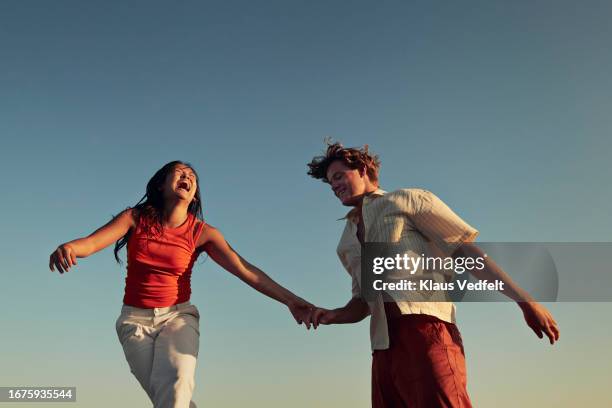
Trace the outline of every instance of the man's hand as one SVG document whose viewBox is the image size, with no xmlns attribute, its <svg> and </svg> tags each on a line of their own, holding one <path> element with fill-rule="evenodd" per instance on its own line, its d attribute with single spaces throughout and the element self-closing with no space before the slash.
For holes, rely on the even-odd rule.
<svg viewBox="0 0 612 408">
<path fill-rule="evenodd" d="M 347 324 L 360 322 L 370 314 L 370 310 L 367 303 L 361 297 L 353 297 L 345 306 L 331 310 L 317 307 L 313 310 L 312 319 L 311 321 L 315 329 L 321 324 L 329 325 L 332 324 Z"/>
<path fill-rule="evenodd" d="M 321 308 L 316 308 L 313 314 L 312 319 L 313 328 L 316 329 L 319 324 L 323 324 L 327 325 L 337 323 L 337 319 L 338 313 L 336 310 L 332 310 Z"/>
<path fill-rule="evenodd" d="M 287 306 L 298 324 L 304 323 L 309 330 L 312 323 L 312 318 L 314 310 L 316 309 L 315 306 L 301 298 L 297 298 L 287 303 Z"/>
<path fill-rule="evenodd" d="M 543 334 L 546 334 L 551 344 L 559 340 L 560 333 L 556 322 L 549 311 L 543 306 L 536 302 L 521 302 L 517 304 L 522 309 L 526 323 L 535 333 L 539 338 L 543 338 Z"/>
</svg>

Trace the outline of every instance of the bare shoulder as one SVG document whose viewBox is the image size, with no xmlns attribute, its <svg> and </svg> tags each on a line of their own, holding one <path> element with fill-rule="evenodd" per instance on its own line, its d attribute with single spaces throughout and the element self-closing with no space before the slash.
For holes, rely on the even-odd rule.
<svg viewBox="0 0 612 408">
<path fill-rule="evenodd" d="M 138 213 L 137 209 L 131 208 L 127 208 L 118 214 L 114 219 L 118 222 L 125 225 L 129 225 L 130 228 L 135 227 L 138 214 Z"/>
<path fill-rule="evenodd" d="M 217 242 L 224 239 L 222 233 L 218 229 L 208 223 L 204 223 L 203 230 L 197 242 L 196 247 L 201 247 L 211 242 Z"/>
</svg>

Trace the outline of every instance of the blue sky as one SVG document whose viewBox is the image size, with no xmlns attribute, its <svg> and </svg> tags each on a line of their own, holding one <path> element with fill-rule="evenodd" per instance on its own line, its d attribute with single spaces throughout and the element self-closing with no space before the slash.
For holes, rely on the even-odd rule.
<svg viewBox="0 0 612 408">
<path fill-rule="evenodd" d="M 389 1 L 379 2 L 228 1 L 222 2 L 57 2 L 9 1 L 0 3 L 0 118 L 2 187 L 0 248 L 4 285 L 0 288 L 3 326 L 0 385 L 77 384 L 80 406 L 146 404 L 146 397 L 130 374 L 112 327 L 121 305 L 125 271 L 113 261 L 111 249 L 81 261 L 74 271 L 62 277 L 47 271 L 48 254 L 60 243 L 87 234 L 142 196 L 146 182 L 161 165 L 175 159 L 190 161 L 200 174 L 205 216 L 244 257 L 308 300 L 329 307 L 343 305 L 350 297 L 350 279 L 334 255 L 345 212 L 325 185 L 306 177 L 306 163 L 324 148 L 323 139 L 330 136 L 350 146 L 366 144 L 382 158 L 382 188 L 421 187 L 433 191 L 479 231 L 482 241 L 609 241 L 612 228 L 610 177 L 612 68 L 610 6 L 606 1 L 478 2 L 451 4 Z M 369 347 L 367 322 L 306 333 L 294 325 L 282 306 L 261 296 L 209 261 L 201 259 L 194 271 L 192 300 L 202 311 L 201 353 L 195 399 L 202 406 L 369 406 Z M 562 340 L 553 349 L 534 337 L 512 304 L 459 304 L 459 321 L 466 346 L 470 391 L 476 406 L 530 407 L 610 404 L 603 390 L 612 356 L 604 342 L 609 335 L 610 304 L 549 304 L 562 329 Z"/>
</svg>

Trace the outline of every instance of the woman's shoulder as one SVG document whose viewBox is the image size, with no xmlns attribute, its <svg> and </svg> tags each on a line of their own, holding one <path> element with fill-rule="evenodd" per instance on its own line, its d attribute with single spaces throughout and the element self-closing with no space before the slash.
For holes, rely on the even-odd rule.
<svg viewBox="0 0 612 408">
<path fill-rule="evenodd" d="M 135 227 L 137 224 L 137 218 L 138 220 L 137 214 L 135 208 L 128 207 L 115 216 L 113 217 L 116 221 L 127 224 L 131 227 Z"/>
<path fill-rule="evenodd" d="M 210 241 L 219 239 L 223 239 L 223 236 L 219 230 L 213 226 L 201 220 L 198 221 L 202 224 L 196 230 L 200 229 L 199 235 L 196 240 L 196 247 L 200 247 Z"/>
<path fill-rule="evenodd" d="M 143 223 L 151 226 L 156 218 L 155 210 L 149 206 L 145 206 L 137 205 L 138 206 L 128 208 L 125 210 L 131 217 L 134 223 L 135 228 L 136 227 Z"/>
</svg>

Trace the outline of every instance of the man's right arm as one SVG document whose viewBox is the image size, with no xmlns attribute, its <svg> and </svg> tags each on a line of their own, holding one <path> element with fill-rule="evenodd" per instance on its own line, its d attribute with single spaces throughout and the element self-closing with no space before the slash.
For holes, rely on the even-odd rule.
<svg viewBox="0 0 612 408">
<path fill-rule="evenodd" d="M 343 307 L 330 310 L 329 309 L 317 308 L 313 314 L 312 320 L 313 326 L 316 329 L 319 324 L 323 324 L 327 325 L 332 324 L 340 324 L 355 323 L 361 321 L 371 313 L 367 303 L 360 297 L 354 297 Z"/>
</svg>

